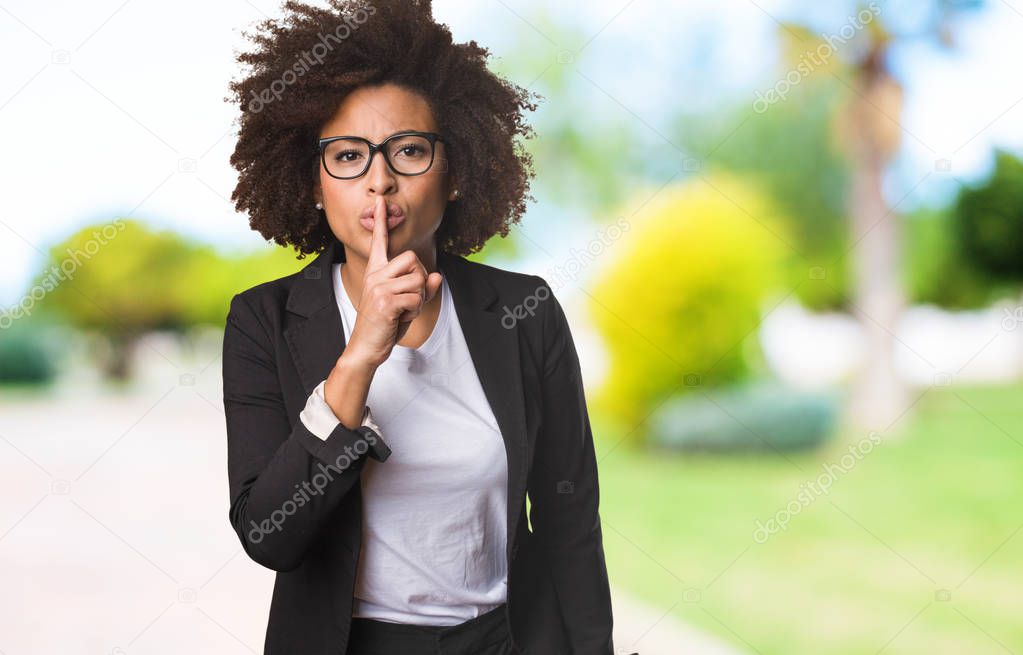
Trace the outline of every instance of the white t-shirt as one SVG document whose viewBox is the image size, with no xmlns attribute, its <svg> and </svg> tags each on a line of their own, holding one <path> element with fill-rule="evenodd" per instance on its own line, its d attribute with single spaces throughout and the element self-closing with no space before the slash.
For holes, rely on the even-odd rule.
<svg viewBox="0 0 1023 655">
<path fill-rule="evenodd" d="M 439 292 L 442 296 L 439 317 L 430 337 L 418 349 L 395 345 L 389 358 L 376 370 L 367 399 L 373 423 L 392 451 L 385 463 L 367 457 L 361 476 L 363 499 L 363 539 L 356 583 L 353 616 L 385 621 L 434 625 L 456 625 L 493 609 L 507 600 L 507 457 L 501 432 L 482 388 L 463 336 L 446 277 Z M 322 382 L 302 413 L 302 421 L 324 439 L 339 421 L 322 398 Z M 341 263 L 334 263 L 331 274 L 347 343 L 358 314 L 341 281 Z"/>
</svg>

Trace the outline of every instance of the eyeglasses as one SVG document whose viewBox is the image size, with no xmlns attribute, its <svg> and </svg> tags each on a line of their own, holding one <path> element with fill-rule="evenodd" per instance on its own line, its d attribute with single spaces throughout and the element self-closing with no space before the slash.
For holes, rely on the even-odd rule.
<svg viewBox="0 0 1023 655">
<path fill-rule="evenodd" d="M 375 144 L 365 138 L 354 136 L 337 136 L 318 139 L 318 149 L 324 168 L 330 176 L 339 179 L 352 179 L 362 176 L 369 168 L 376 153 L 380 151 L 389 167 L 396 174 L 408 176 L 421 175 L 430 169 L 434 160 L 436 142 L 445 140 L 438 134 L 429 132 L 407 131 L 392 135 L 380 144 Z"/>
</svg>

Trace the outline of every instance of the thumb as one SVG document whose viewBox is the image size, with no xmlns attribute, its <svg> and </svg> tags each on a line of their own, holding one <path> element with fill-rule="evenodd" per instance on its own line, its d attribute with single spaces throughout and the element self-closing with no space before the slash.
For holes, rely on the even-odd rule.
<svg viewBox="0 0 1023 655">
<path fill-rule="evenodd" d="M 435 295 L 441 286 L 443 281 L 443 276 L 438 272 L 433 272 L 429 274 L 426 284 L 426 296 L 424 302 L 429 302 Z"/>
</svg>

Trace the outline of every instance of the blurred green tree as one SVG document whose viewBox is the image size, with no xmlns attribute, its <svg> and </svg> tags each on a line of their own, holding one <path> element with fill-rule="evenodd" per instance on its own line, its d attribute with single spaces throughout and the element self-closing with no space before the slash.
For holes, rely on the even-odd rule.
<svg viewBox="0 0 1023 655">
<path fill-rule="evenodd" d="M 1007 151 L 998 149 L 995 154 L 995 166 L 988 180 L 976 187 L 964 187 L 960 189 L 955 208 L 957 242 L 961 245 L 963 258 L 976 270 L 995 278 L 1017 283 L 1023 279 L 1023 160 Z"/>
<path fill-rule="evenodd" d="M 178 235 L 169 231 L 153 232 L 137 221 L 117 218 L 109 223 L 85 227 L 50 249 L 48 261 L 36 284 L 49 289 L 44 306 L 59 315 L 75 328 L 100 332 L 109 343 L 109 355 L 103 363 L 104 372 L 111 378 L 122 380 L 129 376 L 131 355 L 140 336 L 151 329 L 178 329 L 183 327 L 182 294 L 176 292 L 177 274 L 186 268 L 192 253 L 191 245 Z"/>
<path fill-rule="evenodd" d="M 760 356 L 755 335 L 768 295 L 780 290 L 787 253 L 786 220 L 768 196 L 753 183 L 728 175 L 713 172 L 707 179 L 696 179 L 662 190 L 633 217 L 591 290 L 589 313 L 610 354 L 608 375 L 593 403 L 612 417 L 628 425 L 637 425 L 666 398 L 696 388 L 712 387 L 745 379 Z"/>
<path fill-rule="evenodd" d="M 962 251 L 954 230 L 954 213 L 948 208 L 921 207 L 904 216 L 905 243 L 904 280 L 910 296 L 918 303 L 929 303 L 948 308 L 976 308 L 986 304 L 988 295 L 986 278 L 973 270 L 969 263 L 962 259 Z"/>
<path fill-rule="evenodd" d="M 243 251 L 223 253 L 208 245 L 196 246 L 185 268 L 181 271 L 179 288 L 187 294 L 181 301 L 183 321 L 189 325 L 206 325 L 223 328 L 230 302 L 234 295 L 255 285 L 289 275 L 301 269 L 309 263 L 315 255 L 299 260 L 293 250 L 269 243 L 266 247 L 253 251 Z"/>
<path fill-rule="evenodd" d="M 62 319 L 72 327 L 99 333 L 109 345 L 99 364 L 108 378 L 123 381 L 130 377 L 132 356 L 140 337 L 150 330 L 168 330 L 180 333 L 195 325 L 223 326 L 231 297 L 249 286 L 294 272 L 306 263 L 296 261 L 295 254 L 279 247 L 227 257 L 169 230 L 154 231 L 138 220 L 117 218 L 108 223 L 86 226 L 51 248 L 46 265 L 33 283 L 33 288 L 45 290 L 40 309 Z"/>
</svg>

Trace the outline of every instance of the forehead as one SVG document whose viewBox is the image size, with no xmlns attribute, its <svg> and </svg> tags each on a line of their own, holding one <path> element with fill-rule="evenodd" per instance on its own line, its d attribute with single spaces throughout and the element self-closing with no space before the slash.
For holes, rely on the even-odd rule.
<svg viewBox="0 0 1023 655">
<path fill-rule="evenodd" d="M 377 142 L 396 132 L 408 130 L 437 131 L 435 119 L 426 99 L 418 93 L 393 84 L 359 87 L 347 95 L 334 114 L 321 128 L 320 137 L 348 135 L 361 136 Z"/>
</svg>

